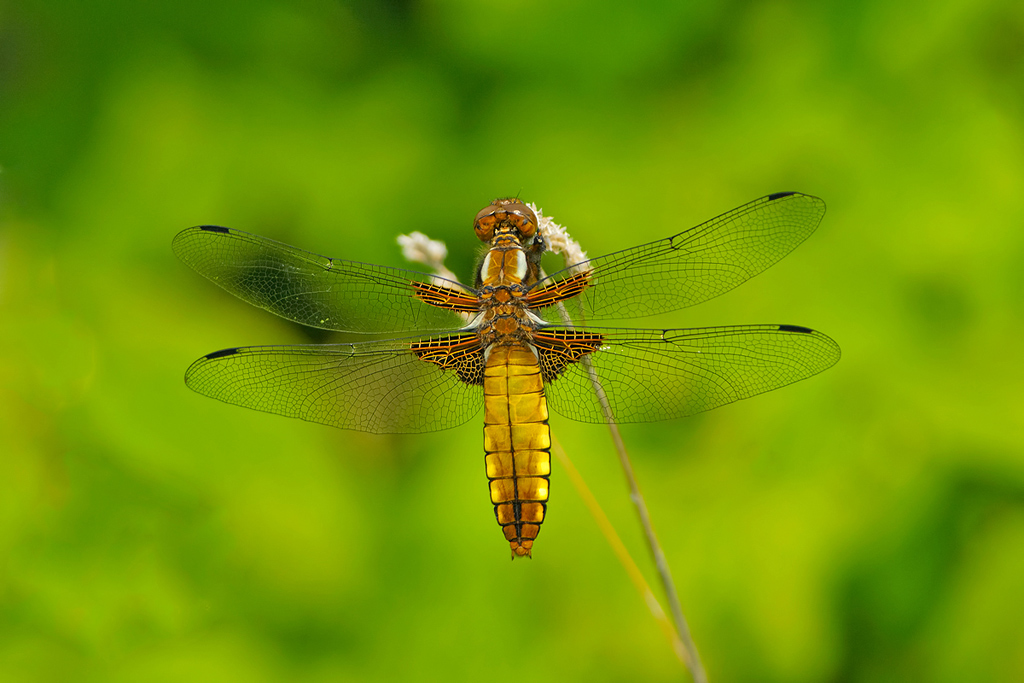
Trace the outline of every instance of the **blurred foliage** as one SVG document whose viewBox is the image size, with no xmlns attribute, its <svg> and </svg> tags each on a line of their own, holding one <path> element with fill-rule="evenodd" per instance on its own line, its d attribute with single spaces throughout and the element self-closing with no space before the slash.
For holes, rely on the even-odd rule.
<svg viewBox="0 0 1024 683">
<path fill-rule="evenodd" d="M 782 263 L 736 291 L 695 309 L 638 324 L 687 326 L 780 322 L 821 328 L 844 346 L 840 365 L 807 382 L 686 420 L 623 430 L 712 681 L 1024 681 L 1024 308 L 1024 5 L 1017 1 L 625 3 L 449 1 L 16 2 L 0 7 L 0 674 L 4 681 L 465 680 L 526 675 L 532 680 L 680 680 L 679 664 L 556 463 L 549 516 L 531 562 L 511 562 L 487 499 L 479 424 L 422 436 L 382 437 L 340 431 L 223 405 L 188 392 L 180 377 L 193 358 L 228 345 L 307 342 L 311 334 L 231 298 L 174 260 L 168 244 L 178 229 L 205 222 L 233 226 L 329 255 L 401 266 L 395 235 L 417 229 L 448 242 L 452 270 L 468 275 L 478 247 L 469 227 L 475 212 L 495 196 L 520 194 L 566 225 L 593 255 L 671 234 L 768 192 L 793 189 L 825 197 L 830 210 L 817 234 Z M 553 418 L 552 426 L 643 566 L 647 558 L 606 430 Z"/>
</svg>

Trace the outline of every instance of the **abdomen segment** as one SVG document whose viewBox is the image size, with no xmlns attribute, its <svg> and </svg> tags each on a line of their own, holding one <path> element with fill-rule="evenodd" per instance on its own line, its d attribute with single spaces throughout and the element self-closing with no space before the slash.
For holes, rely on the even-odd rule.
<svg viewBox="0 0 1024 683">
<path fill-rule="evenodd" d="M 497 519 L 516 556 L 528 556 L 544 519 L 548 497 L 550 468 L 550 436 L 547 407 L 539 365 L 535 353 L 527 345 L 493 346 L 484 371 L 485 424 L 484 431 L 486 472 L 489 480 L 490 495 Z"/>
</svg>

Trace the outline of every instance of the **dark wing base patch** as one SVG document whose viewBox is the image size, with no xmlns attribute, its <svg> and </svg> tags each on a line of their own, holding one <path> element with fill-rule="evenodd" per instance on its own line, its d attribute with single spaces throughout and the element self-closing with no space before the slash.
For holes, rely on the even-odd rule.
<svg viewBox="0 0 1024 683">
<path fill-rule="evenodd" d="M 455 372 L 463 383 L 474 385 L 482 385 L 485 362 L 483 350 L 479 337 L 475 333 L 434 338 L 413 342 L 410 349 L 420 360 L 437 365 L 444 370 Z"/>
<path fill-rule="evenodd" d="M 544 329 L 534 333 L 533 342 L 538 352 L 542 376 L 545 383 L 552 382 L 564 373 L 568 366 L 579 361 L 585 356 L 600 349 L 605 338 L 600 334 L 570 329 Z"/>
</svg>

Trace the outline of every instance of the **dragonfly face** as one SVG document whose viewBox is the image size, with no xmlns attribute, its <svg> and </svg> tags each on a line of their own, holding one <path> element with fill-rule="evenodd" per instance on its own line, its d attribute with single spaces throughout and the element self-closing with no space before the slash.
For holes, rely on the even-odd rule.
<svg viewBox="0 0 1024 683">
<path fill-rule="evenodd" d="M 479 239 L 485 242 L 490 242 L 496 235 L 516 233 L 519 239 L 526 240 L 533 238 L 536 234 L 538 225 L 536 216 L 532 209 L 515 199 L 497 199 L 478 213 L 474 221 L 474 229 Z"/>
<path fill-rule="evenodd" d="M 459 426 L 484 409 L 485 468 L 497 520 L 515 556 L 529 555 L 546 513 L 550 470 L 548 410 L 582 422 L 643 422 L 686 416 L 777 388 L 819 373 L 839 360 L 839 348 L 829 337 L 802 326 L 773 324 L 691 329 L 589 328 L 588 322 L 651 315 L 694 305 L 728 291 L 781 259 L 815 230 L 825 211 L 818 197 L 777 192 L 670 237 L 589 260 L 545 277 L 538 266 L 545 246 L 535 213 L 516 199 L 498 199 L 477 214 L 473 231 L 489 246 L 471 287 L 423 273 L 325 257 L 240 231 L 212 226 L 191 227 L 175 236 L 172 249 L 189 266 L 243 300 L 298 323 L 323 329 L 399 336 L 383 340 L 327 345 L 240 347 L 215 352 L 198 359 L 186 372 L 186 384 L 197 392 L 238 405 L 343 428 L 378 433 L 426 432 Z"/>
</svg>

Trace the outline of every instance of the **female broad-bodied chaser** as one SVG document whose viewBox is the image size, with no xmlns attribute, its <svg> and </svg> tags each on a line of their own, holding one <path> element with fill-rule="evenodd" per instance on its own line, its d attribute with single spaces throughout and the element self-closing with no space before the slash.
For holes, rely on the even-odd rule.
<svg viewBox="0 0 1024 683">
<path fill-rule="evenodd" d="M 785 191 L 763 197 L 695 227 L 660 240 L 581 262 L 546 277 L 539 268 L 545 246 L 535 212 L 517 199 L 497 199 L 475 216 L 474 232 L 487 246 L 472 287 L 424 273 L 325 257 L 244 232 L 217 226 L 192 227 L 174 237 L 173 250 L 186 264 L 239 298 L 302 325 L 345 332 L 413 335 L 358 343 L 230 348 L 205 355 L 187 368 L 186 384 L 195 391 L 229 403 L 347 429 L 378 433 L 412 433 L 450 428 L 470 420 L 483 406 L 485 467 L 496 516 L 515 556 L 529 555 L 546 513 L 550 470 L 548 409 L 571 419 L 589 422 L 646 422 L 690 415 L 781 387 L 823 371 L 839 360 L 840 348 L 829 337 L 803 326 L 780 324 L 681 329 L 590 328 L 589 322 L 663 313 L 700 303 L 730 290 L 780 260 L 815 231 L 826 210 L 822 199 Z"/>
</svg>

